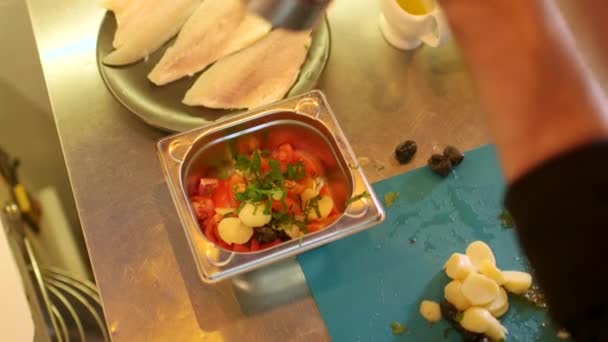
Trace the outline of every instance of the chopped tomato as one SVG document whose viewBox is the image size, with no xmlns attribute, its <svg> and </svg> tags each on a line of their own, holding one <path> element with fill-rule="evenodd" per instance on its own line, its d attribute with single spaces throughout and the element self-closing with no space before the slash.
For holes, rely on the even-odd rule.
<svg viewBox="0 0 608 342">
<path fill-rule="evenodd" d="M 329 187 L 326 185 L 320 189 L 319 194 L 323 196 L 331 196 L 331 193 Z"/>
<path fill-rule="evenodd" d="M 214 202 L 211 198 L 204 196 L 192 196 L 191 201 L 192 207 L 198 220 L 203 221 L 211 217 L 215 214 L 215 209 Z"/>
<path fill-rule="evenodd" d="M 235 173 L 228 179 L 228 182 L 232 190 L 238 192 L 236 193 L 245 191 L 246 187 L 246 181 L 245 179 L 242 175 Z"/>
<path fill-rule="evenodd" d="M 249 247 L 245 245 L 239 244 L 234 243 L 233 245 L 232 243 L 232 249 L 237 252 L 250 252 L 250 251 Z"/>
<path fill-rule="evenodd" d="M 207 238 L 212 242 L 217 244 L 218 240 L 218 238 L 216 234 L 217 224 L 213 219 L 207 219 L 204 224 L 205 226 L 204 233 Z"/>
<path fill-rule="evenodd" d="M 311 154 L 297 149 L 294 153 L 294 159 L 303 163 L 306 170 L 306 174 L 310 177 L 315 177 L 323 175 L 323 168 L 321 162 Z"/>
<path fill-rule="evenodd" d="M 255 150 L 260 148 L 261 144 L 260 138 L 256 136 L 251 135 L 249 136 L 243 137 L 238 140 L 237 144 L 237 148 L 239 153 L 245 155 L 249 155 L 255 151 Z"/>
<path fill-rule="evenodd" d="M 319 221 L 320 222 L 313 222 L 309 224 L 308 223 L 308 228 L 310 232 L 315 232 L 321 230 L 325 225 L 324 223 Z"/>
<path fill-rule="evenodd" d="M 276 212 L 284 212 L 286 211 L 293 214 L 298 215 L 302 213 L 302 212 L 299 199 L 289 196 L 288 195 L 285 199 L 285 203 L 288 207 L 286 209 L 281 201 L 273 201 L 272 206 L 272 210 Z"/>
<path fill-rule="evenodd" d="M 278 149 L 272 151 L 271 156 L 275 159 L 281 162 L 282 166 L 285 165 L 292 163 L 294 160 L 294 150 L 292 145 L 287 143 L 279 146 Z"/>
<path fill-rule="evenodd" d="M 260 168 L 263 173 L 269 172 L 271 169 L 268 158 L 261 158 L 261 161 Z"/>
<path fill-rule="evenodd" d="M 251 244 L 250 248 L 252 252 L 259 251 L 260 249 L 260 243 L 256 240 L 258 239 L 252 238 L 251 240 Z"/>
<path fill-rule="evenodd" d="M 234 190 L 228 181 L 220 180 L 218 186 L 215 191 L 213 195 L 213 202 L 217 208 L 238 208 L 238 202 L 235 196 Z"/>
<path fill-rule="evenodd" d="M 209 196 L 213 194 L 219 183 L 219 179 L 209 178 L 201 178 L 199 182 L 198 191 L 198 195 L 203 196 Z"/>
<path fill-rule="evenodd" d="M 289 196 L 296 196 L 302 194 L 302 193 L 306 188 L 306 187 L 299 183 L 291 180 L 287 180 L 286 182 L 285 180 L 285 187 L 287 188 Z"/>
</svg>

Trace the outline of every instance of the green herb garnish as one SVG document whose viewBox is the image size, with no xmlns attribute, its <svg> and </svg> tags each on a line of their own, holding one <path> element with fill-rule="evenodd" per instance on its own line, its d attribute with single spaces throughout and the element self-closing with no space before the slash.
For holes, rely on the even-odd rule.
<svg viewBox="0 0 608 342">
<path fill-rule="evenodd" d="M 371 194 L 369 192 L 365 191 L 360 194 L 356 195 L 352 197 L 346 201 L 346 207 L 347 207 L 354 202 L 359 200 L 363 198 L 371 198 Z"/>
<path fill-rule="evenodd" d="M 306 175 L 306 172 L 305 165 L 300 161 L 297 162 L 292 164 L 288 164 L 285 172 L 284 177 L 287 180 L 293 180 L 295 181 L 303 179 Z"/>
<path fill-rule="evenodd" d="M 498 218 L 501 222 L 503 227 L 506 228 L 511 228 L 513 227 L 515 223 L 513 218 L 508 210 L 506 210 L 506 209 L 502 211 L 498 217 Z"/>
<path fill-rule="evenodd" d="M 389 192 L 384 195 L 384 201 L 387 208 L 388 208 L 392 207 L 399 197 L 399 192 Z"/>
<path fill-rule="evenodd" d="M 459 322 L 463 319 L 464 315 L 463 312 L 459 312 L 455 314 L 454 319 L 455 321 Z"/>
<path fill-rule="evenodd" d="M 318 201 L 323 197 L 320 194 L 312 198 L 307 202 L 305 210 L 305 217 L 308 217 L 311 209 L 315 211 L 315 213 L 317 216 L 317 218 L 321 218 L 321 215 L 320 210 L 318 205 Z"/>
<path fill-rule="evenodd" d="M 400 335 L 404 334 L 407 330 L 407 328 L 404 324 L 397 322 L 391 322 L 390 325 L 393 335 Z"/>
</svg>

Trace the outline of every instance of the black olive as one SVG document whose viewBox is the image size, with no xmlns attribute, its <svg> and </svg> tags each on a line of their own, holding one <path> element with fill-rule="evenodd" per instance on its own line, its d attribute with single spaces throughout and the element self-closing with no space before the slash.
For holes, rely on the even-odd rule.
<svg viewBox="0 0 608 342">
<path fill-rule="evenodd" d="M 410 161 L 417 152 L 417 145 L 415 141 L 411 140 L 408 140 L 396 146 L 395 153 L 396 158 L 400 164 L 404 164 Z"/>
<path fill-rule="evenodd" d="M 255 234 L 255 238 L 261 243 L 269 243 L 274 241 L 278 239 L 277 231 L 269 227 L 264 226 L 266 227 L 255 228 L 254 232 Z"/>
<path fill-rule="evenodd" d="M 431 169 L 436 173 L 444 177 L 450 174 L 453 168 L 450 159 L 443 155 L 437 154 L 433 154 L 429 160 L 428 159 L 428 164 Z"/>
<path fill-rule="evenodd" d="M 450 160 L 453 166 L 457 166 L 458 165 L 463 161 L 464 157 L 463 153 L 455 147 L 451 145 L 449 145 L 444 149 L 443 154 L 446 157 Z"/>
</svg>

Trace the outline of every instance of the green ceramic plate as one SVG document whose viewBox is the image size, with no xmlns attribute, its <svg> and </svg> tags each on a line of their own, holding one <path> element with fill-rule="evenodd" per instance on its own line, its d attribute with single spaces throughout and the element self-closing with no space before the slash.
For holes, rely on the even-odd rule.
<svg viewBox="0 0 608 342">
<path fill-rule="evenodd" d="M 128 109 L 150 125 L 172 132 L 184 131 L 209 124 L 219 119 L 223 119 L 237 114 L 243 111 L 220 110 L 201 107 L 190 107 L 181 103 L 181 99 L 198 77 L 200 73 L 192 77 L 182 79 L 162 87 L 158 87 L 148 81 L 147 74 L 160 59 L 167 47 L 173 44 L 173 39 L 154 53 L 146 60 L 130 65 L 122 67 L 113 67 L 105 66 L 102 62 L 103 57 L 113 50 L 112 42 L 116 26 L 114 15 L 108 12 L 104 18 L 101 25 L 97 43 L 97 61 L 100 72 L 108 88 L 118 100 Z M 299 77 L 287 96 L 302 94 L 314 88 L 324 69 L 329 56 L 331 42 L 329 25 L 327 19 L 313 31 L 311 46 Z"/>
</svg>

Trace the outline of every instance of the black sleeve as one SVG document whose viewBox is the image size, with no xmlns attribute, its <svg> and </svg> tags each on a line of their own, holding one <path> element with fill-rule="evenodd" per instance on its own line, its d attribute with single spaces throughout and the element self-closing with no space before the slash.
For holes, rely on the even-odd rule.
<svg viewBox="0 0 608 342">
<path fill-rule="evenodd" d="M 608 142 L 599 142 L 571 151 L 545 163 L 512 184 L 507 192 L 506 204 L 515 221 L 521 244 L 533 267 L 538 281 L 546 295 L 552 316 L 557 323 L 569 331 L 576 341 L 608 341 Z"/>
</svg>

